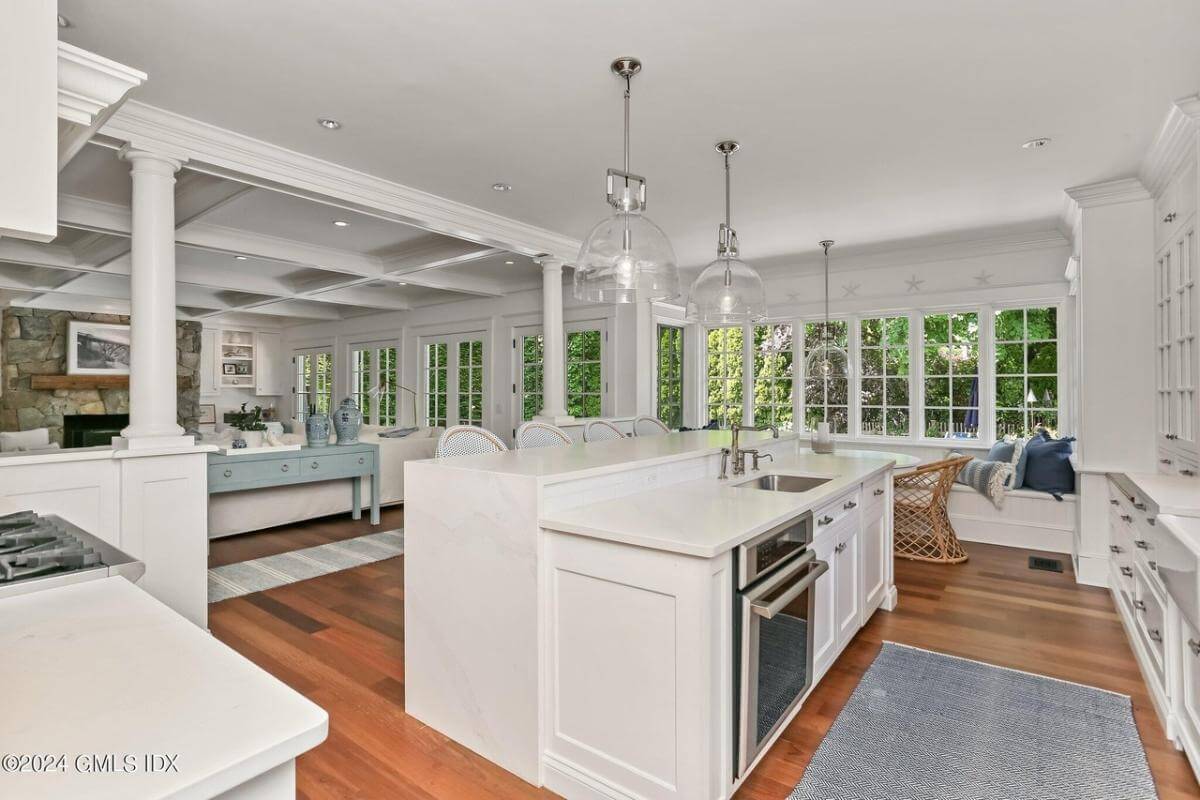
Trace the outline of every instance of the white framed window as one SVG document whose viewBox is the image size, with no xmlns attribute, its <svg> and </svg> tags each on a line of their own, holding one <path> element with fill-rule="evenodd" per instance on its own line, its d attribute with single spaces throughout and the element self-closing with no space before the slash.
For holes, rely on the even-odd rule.
<svg viewBox="0 0 1200 800">
<path fill-rule="evenodd" d="M 811 375 L 806 374 L 804 381 L 804 431 L 815 431 L 819 422 L 828 421 L 832 434 L 847 434 L 850 430 L 850 393 L 849 381 L 846 377 Z M 804 355 L 806 363 L 810 354 L 821 344 L 826 322 L 822 320 L 804 323 Z M 828 326 L 831 342 L 849 352 L 849 341 L 850 325 L 846 319 L 830 319 Z"/>
<path fill-rule="evenodd" d="M 721 428 L 728 428 L 734 422 L 741 422 L 744 418 L 743 400 L 744 396 L 744 365 L 745 361 L 744 346 L 746 340 L 743 327 L 709 328 L 706 333 L 706 381 L 705 418 L 706 422 L 716 421 Z"/>
<path fill-rule="evenodd" d="M 400 416 L 398 408 L 397 347 L 388 341 L 352 345 L 350 349 L 350 392 L 368 424 L 389 426 L 396 425 Z"/>
<path fill-rule="evenodd" d="M 443 427 L 461 424 L 482 426 L 485 418 L 486 398 L 486 334 L 482 332 L 463 333 L 421 337 L 419 342 L 422 382 L 421 391 L 424 422 L 428 425 Z"/>
<path fill-rule="evenodd" d="M 328 348 L 313 348 L 295 351 L 293 357 L 293 407 L 295 420 L 303 422 L 311 411 L 328 414 L 332 411 L 332 395 L 334 376 L 334 363 L 332 350 Z"/>
<path fill-rule="evenodd" d="M 923 357 L 922 434 L 925 438 L 978 439 L 980 434 L 980 338 L 979 313 L 976 309 L 925 314 L 922 318 Z"/>
<path fill-rule="evenodd" d="M 1040 426 L 1056 433 L 1059 427 L 1059 361 L 1058 310 L 1056 305 L 998 309 L 994 311 L 995 421 L 997 438 L 1007 435 L 1028 436 Z"/>
<path fill-rule="evenodd" d="M 867 317 L 858 319 L 858 351 L 856 378 L 859 407 L 859 433 L 863 436 L 898 437 L 908 438 L 912 435 L 911 404 L 911 361 L 910 318 L 906 315 Z"/>
<path fill-rule="evenodd" d="M 751 330 L 751 341 L 753 384 L 752 397 L 752 417 L 755 425 L 774 425 L 782 429 L 792 429 L 794 422 L 794 344 L 793 325 L 789 322 L 754 325 Z"/>
<path fill-rule="evenodd" d="M 655 400 L 656 417 L 675 430 L 683 425 L 683 401 L 685 388 L 684 369 L 684 339 L 685 329 L 679 326 L 659 323 L 657 327 L 656 348 L 656 374 Z"/>
<path fill-rule="evenodd" d="M 607 380 L 607 319 L 569 322 L 564 325 L 564 352 L 563 357 L 564 397 L 567 413 L 577 418 L 602 416 L 606 412 Z M 514 428 L 540 413 L 544 405 L 543 385 L 544 375 L 544 335 L 541 325 L 514 327 L 513 332 L 514 407 L 513 412 Z"/>
</svg>

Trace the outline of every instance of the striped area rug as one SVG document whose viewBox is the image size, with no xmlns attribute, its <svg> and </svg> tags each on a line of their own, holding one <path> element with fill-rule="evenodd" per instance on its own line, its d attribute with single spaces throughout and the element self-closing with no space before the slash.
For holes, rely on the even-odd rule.
<svg viewBox="0 0 1200 800">
<path fill-rule="evenodd" d="M 208 569 L 208 596 L 209 604 L 251 593 L 261 591 L 398 556 L 404 553 L 404 538 L 403 529 L 368 534 L 353 538 L 289 552 Z"/>
<path fill-rule="evenodd" d="M 869 799 L 888 800 L 1155 800 L 1157 793 L 1131 711 L 1130 697 L 1095 688 L 886 642 L 816 752 L 789 800 Z"/>
</svg>

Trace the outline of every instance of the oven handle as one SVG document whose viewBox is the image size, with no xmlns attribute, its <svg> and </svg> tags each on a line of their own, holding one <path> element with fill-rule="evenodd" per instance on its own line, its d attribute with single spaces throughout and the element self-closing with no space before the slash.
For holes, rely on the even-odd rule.
<svg viewBox="0 0 1200 800">
<path fill-rule="evenodd" d="M 812 586 L 821 575 L 828 571 L 829 567 L 826 562 L 805 559 L 803 563 L 811 563 L 811 569 L 806 572 L 802 578 L 768 604 L 761 601 L 750 601 L 749 606 L 751 612 L 769 620 L 779 613 L 793 600 Z"/>
</svg>

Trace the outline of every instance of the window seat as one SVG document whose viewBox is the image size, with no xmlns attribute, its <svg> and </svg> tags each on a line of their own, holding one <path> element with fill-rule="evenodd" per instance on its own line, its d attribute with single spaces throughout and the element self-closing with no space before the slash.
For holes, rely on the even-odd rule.
<svg viewBox="0 0 1200 800">
<path fill-rule="evenodd" d="M 1061 503 L 1048 493 L 1024 489 L 1008 491 L 1002 509 L 995 508 L 989 500 L 968 486 L 955 484 L 952 489 L 949 502 L 949 514 L 958 538 L 965 542 L 978 542 L 1070 554 L 1076 525 L 1076 495 L 1064 495 Z"/>
</svg>

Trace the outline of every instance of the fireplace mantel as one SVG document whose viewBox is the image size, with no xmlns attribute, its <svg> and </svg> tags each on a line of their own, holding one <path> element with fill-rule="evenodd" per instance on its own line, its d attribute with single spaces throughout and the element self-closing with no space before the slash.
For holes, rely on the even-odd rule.
<svg viewBox="0 0 1200 800">
<path fill-rule="evenodd" d="M 30 378 L 32 390 L 59 390 L 114 389 L 129 388 L 129 376 L 125 375 L 34 375 Z M 181 376 L 176 379 L 178 387 L 184 389 L 191 388 L 193 377 Z"/>
</svg>

